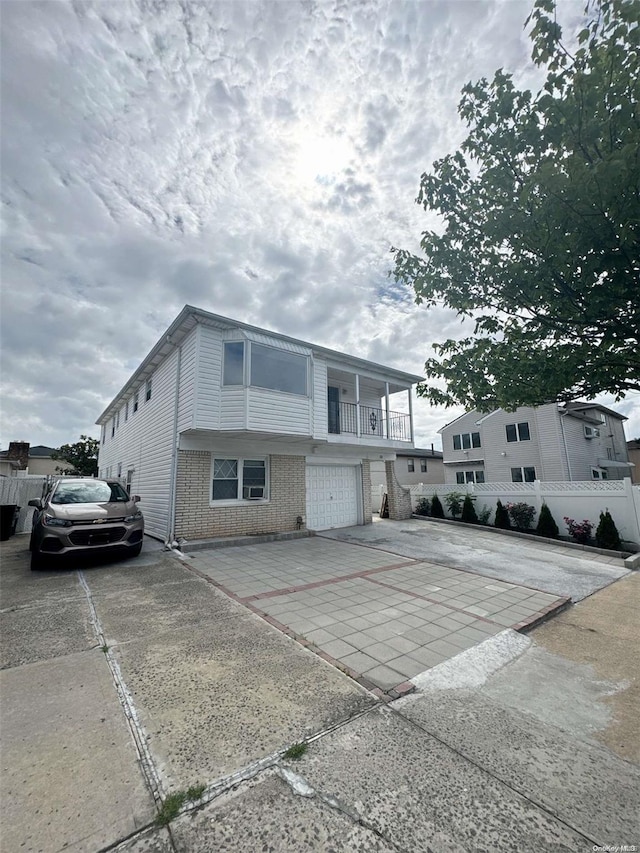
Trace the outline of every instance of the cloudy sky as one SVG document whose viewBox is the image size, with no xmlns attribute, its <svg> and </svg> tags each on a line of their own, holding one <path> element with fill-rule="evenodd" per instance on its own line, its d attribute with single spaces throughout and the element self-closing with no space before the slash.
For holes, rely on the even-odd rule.
<svg viewBox="0 0 640 853">
<path fill-rule="evenodd" d="M 524 25 L 530 0 L 385 0 L 305 2 L 40 2 L 4 0 L 1 5 L 2 43 L 2 417 L 0 447 L 15 439 L 53 446 L 76 441 L 82 432 L 98 436 L 94 421 L 185 303 L 420 374 L 432 342 L 461 333 L 458 319 L 448 311 L 421 308 L 389 278 L 392 245 L 416 250 L 422 229 L 436 225 L 414 203 L 421 173 L 436 159 L 455 149 L 465 135 L 456 111 L 462 85 L 503 67 L 513 72 L 519 85 L 538 88 Z M 417 442 L 439 446 L 438 429 L 462 410 L 435 410 L 420 400 L 416 406 Z M 640 394 L 614 406 L 629 417 L 627 436 L 640 436 Z M 560 11 L 567 22 L 576 21 L 584 0 L 563 0 Z"/>
</svg>

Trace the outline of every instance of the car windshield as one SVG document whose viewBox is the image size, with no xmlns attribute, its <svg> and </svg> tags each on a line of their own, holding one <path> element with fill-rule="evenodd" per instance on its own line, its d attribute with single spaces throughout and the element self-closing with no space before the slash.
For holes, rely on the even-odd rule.
<svg viewBox="0 0 640 853">
<path fill-rule="evenodd" d="M 93 481 L 79 482 L 60 482 L 51 499 L 51 503 L 56 505 L 67 504 L 90 503 L 123 502 L 127 502 L 129 498 L 125 490 L 120 484 L 101 481 Z"/>
</svg>

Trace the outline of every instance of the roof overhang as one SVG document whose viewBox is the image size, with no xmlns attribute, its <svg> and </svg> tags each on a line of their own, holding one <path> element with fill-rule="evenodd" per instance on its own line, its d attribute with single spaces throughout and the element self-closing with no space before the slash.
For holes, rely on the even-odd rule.
<svg viewBox="0 0 640 853">
<path fill-rule="evenodd" d="M 598 459 L 598 467 L 605 468 L 628 468 L 635 467 L 635 464 L 630 462 L 624 462 L 615 460 L 603 459 Z"/>
</svg>

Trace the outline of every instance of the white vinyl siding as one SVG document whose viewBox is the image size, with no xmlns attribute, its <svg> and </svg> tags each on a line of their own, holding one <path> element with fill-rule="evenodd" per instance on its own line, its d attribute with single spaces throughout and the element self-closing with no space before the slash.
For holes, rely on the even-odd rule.
<svg viewBox="0 0 640 853">
<path fill-rule="evenodd" d="M 313 438 L 326 439 L 328 435 L 327 371 L 327 366 L 324 360 L 316 358 L 313 365 L 313 384 L 312 388 L 313 400 Z"/>
<path fill-rule="evenodd" d="M 248 412 L 247 429 L 258 432 L 266 432 L 285 433 L 295 435 L 311 435 L 311 427 L 310 422 L 311 408 L 309 399 L 305 397 L 257 388 L 249 388 L 248 393 Z"/>
<path fill-rule="evenodd" d="M 153 374 L 153 394 L 149 401 L 139 405 L 138 411 L 126 422 L 122 422 L 113 439 L 109 434 L 100 449 L 99 466 L 101 470 L 133 472 L 131 483 L 132 492 L 141 496 L 140 507 L 144 515 L 146 532 L 162 539 L 167 535 L 169 523 L 169 496 L 175 411 L 176 373 L 178 361 L 177 349 L 173 351 Z"/>
<path fill-rule="evenodd" d="M 225 423 L 230 425 L 222 426 L 223 414 L 223 407 L 221 389 L 222 363 L 222 333 L 218 330 L 202 326 L 199 329 L 196 369 L 196 399 L 194 425 L 196 429 L 240 429 L 244 428 L 243 417 L 234 418 L 232 414 L 235 404 L 234 399 L 226 400 L 231 404 L 230 411 L 225 412 Z M 233 389 L 236 394 L 236 402 L 238 389 Z M 225 394 L 232 389 L 224 389 Z"/>
<path fill-rule="evenodd" d="M 196 357 L 199 328 L 197 326 L 185 339 L 181 346 L 180 384 L 179 393 L 178 431 L 189 429 L 194 427 L 194 414 L 196 367 Z"/>
</svg>

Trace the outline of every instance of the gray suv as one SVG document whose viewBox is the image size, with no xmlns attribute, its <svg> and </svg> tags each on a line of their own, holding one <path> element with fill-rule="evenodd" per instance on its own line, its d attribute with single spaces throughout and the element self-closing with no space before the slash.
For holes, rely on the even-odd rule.
<svg viewBox="0 0 640 853">
<path fill-rule="evenodd" d="M 55 558 L 98 552 L 137 556 L 142 549 L 144 529 L 143 515 L 136 503 L 141 499 L 137 496 L 130 497 L 125 488 L 117 481 L 88 478 L 65 478 L 57 481 L 41 500 L 31 500 L 28 505 L 35 507 L 30 543 L 32 571 L 43 568 Z"/>
</svg>

